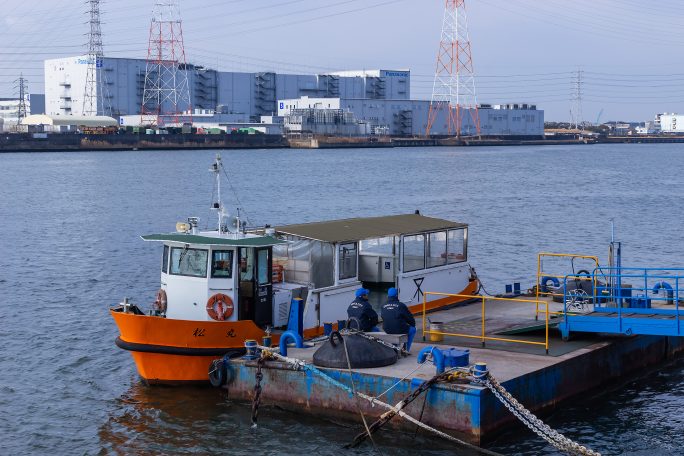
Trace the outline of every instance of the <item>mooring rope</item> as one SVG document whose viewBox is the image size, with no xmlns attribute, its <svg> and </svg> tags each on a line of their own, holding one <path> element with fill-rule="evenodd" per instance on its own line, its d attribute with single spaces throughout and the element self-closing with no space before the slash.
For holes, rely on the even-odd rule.
<svg viewBox="0 0 684 456">
<path fill-rule="evenodd" d="M 316 367 L 298 359 L 283 356 L 268 347 L 258 346 L 267 356 L 286 363 L 292 365 L 294 370 L 304 370 L 318 376 L 328 383 L 346 391 L 351 395 L 355 395 L 370 402 L 371 404 L 375 404 L 394 412 L 403 418 L 420 428 L 426 431 L 434 434 L 448 441 L 489 456 L 501 456 L 500 454 L 479 447 L 457 438 L 428 425 L 414 418 L 400 409 L 382 401 L 358 391 L 354 391 L 349 387 L 334 379 Z M 458 368 L 454 368 L 444 372 L 449 373 L 457 372 Z"/>
</svg>

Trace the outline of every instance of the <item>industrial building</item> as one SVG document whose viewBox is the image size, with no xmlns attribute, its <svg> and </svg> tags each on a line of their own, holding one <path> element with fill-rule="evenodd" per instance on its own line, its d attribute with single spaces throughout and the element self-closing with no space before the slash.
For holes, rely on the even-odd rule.
<svg viewBox="0 0 684 456">
<path fill-rule="evenodd" d="M 665 133 L 684 133 L 684 115 L 673 113 L 665 113 L 657 115 L 657 118 L 659 121 L 660 132 Z"/>
<path fill-rule="evenodd" d="M 19 123 L 19 112 L 20 100 L 17 98 L 0 98 L 0 132 L 5 131 L 14 131 Z M 43 94 L 31 94 L 26 97 L 25 103 L 26 109 L 26 114 L 39 114 L 45 112 L 45 98 Z"/>
<path fill-rule="evenodd" d="M 349 126 L 352 122 L 347 114 L 352 114 L 357 123 L 366 124 L 356 128 L 357 134 L 361 135 L 368 131 L 377 134 L 383 133 L 393 136 L 419 136 L 425 134 L 430 106 L 430 100 L 416 100 L 340 98 L 319 98 L 302 97 L 295 99 L 287 99 L 279 100 L 278 115 L 284 117 L 286 131 L 307 132 L 318 134 L 335 134 L 335 125 L 339 125 L 338 134 L 349 135 L 352 130 Z M 502 105 L 481 105 L 478 111 L 480 123 L 480 135 L 487 136 L 542 137 L 544 133 L 544 112 L 529 104 L 506 104 Z M 433 135 L 448 135 L 446 109 L 439 112 L 431 131 Z M 464 135 L 476 135 L 477 130 L 469 115 L 463 115 L 462 131 Z M 317 118 L 312 111 L 321 111 Z"/>
<path fill-rule="evenodd" d="M 410 72 L 406 70 L 386 70 L 356 71 L 310 75 L 267 72 L 248 73 L 240 72 L 223 72 L 188 64 L 184 70 L 188 78 L 192 109 L 214 110 L 218 113 L 245 116 L 253 122 L 258 122 L 261 115 L 273 115 L 277 110 L 277 100 L 296 98 L 303 96 L 381 99 L 410 99 Z M 87 71 L 89 57 L 85 55 L 46 60 L 44 64 L 45 78 L 46 115 L 82 115 Z M 146 63 L 145 59 L 134 59 L 105 57 L 97 61 L 98 75 L 105 78 L 107 90 L 104 96 L 111 107 L 111 115 L 115 117 L 140 114 L 145 79 Z M 98 114 L 104 111 L 99 95 Z M 190 106 L 178 106 L 179 111 L 186 111 Z"/>
<path fill-rule="evenodd" d="M 285 74 L 270 72 L 223 72 L 188 64 L 184 70 L 188 78 L 192 111 L 198 120 L 207 125 L 235 128 L 239 125 L 262 123 L 261 117 L 277 115 L 285 118 L 284 125 L 286 131 L 345 135 L 387 134 L 394 136 L 416 136 L 425 135 L 430 101 L 410 99 L 410 70 L 373 70 L 333 72 L 324 74 Z M 111 108 L 111 116 L 120 120 L 122 126 L 135 124 L 139 122 L 147 62 L 143 59 L 111 58 L 105 57 L 97 61 L 98 77 L 104 77 L 106 83 L 104 97 L 98 96 L 98 113 L 104 113 L 103 98 Z M 88 55 L 45 60 L 45 113 L 49 115 L 82 115 L 88 62 Z M 479 110 L 480 134 L 484 136 L 498 136 L 543 137 L 544 113 L 533 105 L 516 104 L 512 105 L 481 105 Z M 432 135 L 449 135 L 445 112 L 441 112 L 431 130 Z M 477 129 L 469 116 L 463 116 L 462 135 L 477 135 Z M 334 110 L 326 114 L 297 112 L 295 116 L 289 116 L 293 110 L 323 109 Z M 178 106 L 179 111 L 187 111 L 191 106 Z M 326 119 L 337 119 L 328 125 Z M 207 113 L 216 113 L 212 119 Z"/>
</svg>

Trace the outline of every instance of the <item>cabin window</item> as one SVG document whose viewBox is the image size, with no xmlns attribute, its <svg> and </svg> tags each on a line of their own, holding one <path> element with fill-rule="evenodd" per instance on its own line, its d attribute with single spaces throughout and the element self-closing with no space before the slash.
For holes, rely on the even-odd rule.
<svg viewBox="0 0 684 456">
<path fill-rule="evenodd" d="M 403 241 L 403 272 L 407 272 L 419 270 L 425 268 L 425 235 L 421 234 L 418 235 L 404 236 Z"/>
<path fill-rule="evenodd" d="M 169 247 L 168 245 L 164 245 L 163 251 L 162 266 L 162 272 L 164 273 L 168 273 L 168 269 L 169 251 Z"/>
<path fill-rule="evenodd" d="M 203 249 L 181 248 L 175 247 L 171 249 L 171 256 L 170 273 L 174 275 L 178 275 L 196 277 L 206 277 L 207 273 L 208 251 Z"/>
<path fill-rule="evenodd" d="M 448 233 L 447 258 L 449 264 L 453 263 L 464 262 L 467 258 L 467 229 L 463 228 L 461 229 L 449 230 Z"/>
<path fill-rule="evenodd" d="M 265 285 L 270 284 L 272 279 L 269 273 L 269 249 L 261 249 L 256 251 L 258 256 L 257 261 L 257 277 L 259 285 Z"/>
<path fill-rule="evenodd" d="M 391 256 L 394 254 L 394 243 L 395 239 L 392 237 L 386 237 L 384 238 L 379 238 L 361 241 L 360 246 L 360 255 Z"/>
<path fill-rule="evenodd" d="M 212 251 L 212 259 L 211 278 L 232 278 L 233 251 Z"/>
<path fill-rule="evenodd" d="M 339 271 L 338 275 L 340 280 L 355 278 L 357 275 L 357 243 L 346 243 L 339 246 L 338 256 Z"/>
<path fill-rule="evenodd" d="M 284 264 L 285 280 L 294 283 L 313 286 L 315 288 L 324 288 L 334 285 L 335 278 L 334 273 L 334 245 L 312 240 L 304 240 L 291 236 L 283 236 L 287 243 L 274 246 L 273 251 L 274 261 L 280 264 Z"/>
<path fill-rule="evenodd" d="M 433 267 L 443 266 L 447 264 L 447 231 L 442 231 L 428 234 L 427 265 L 428 268 Z"/>
</svg>

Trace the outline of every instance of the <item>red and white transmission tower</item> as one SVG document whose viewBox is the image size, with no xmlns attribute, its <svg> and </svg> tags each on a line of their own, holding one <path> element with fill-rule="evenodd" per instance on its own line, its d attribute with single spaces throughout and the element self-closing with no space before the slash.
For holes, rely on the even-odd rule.
<svg viewBox="0 0 684 456">
<path fill-rule="evenodd" d="M 144 87 L 141 110 L 141 123 L 149 125 L 181 124 L 185 122 L 192 122 L 192 109 L 187 71 L 187 65 L 184 47 L 180 11 L 177 0 L 156 0 L 151 21 Z"/>
<path fill-rule="evenodd" d="M 446 0 L 439 50 L 437 60 L 436 70 L 426 132 L 428 136 L 440 113 L 445 111 L 448 135 L 480 135 L 480 128 L 479 115 L 475 89 L 475 80 L 471 50 L 471 45 L 468 33 L 465 0 Z"/>
</svg>

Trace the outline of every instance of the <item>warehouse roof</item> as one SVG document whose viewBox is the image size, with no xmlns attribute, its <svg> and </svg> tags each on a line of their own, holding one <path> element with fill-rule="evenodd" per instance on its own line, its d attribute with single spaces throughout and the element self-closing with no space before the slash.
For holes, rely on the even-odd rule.
<svg viewBox="0 0 684 456">
<path fill-rule="evenodd" d="M 413 214 L 365 218 L 355 218 L 331 221 L 300 224 L 275 227 L 277 233 L 328 242 L 353 241 L 407 234 L 417 233 L 455 228 L 467 227 L 467 224 Z"/>
<path fill-rule="evenodd" d="M 118 126 L 118 121 L 112 117 L 104 116 L 84 116 L 58 115 L 52 116 L 50 115 L 39 114 L 26 116 L 22 121 L 22 125 L 41 125 L 64 126 L 102 127 Z"/>
</svg>

